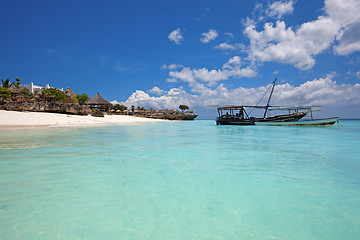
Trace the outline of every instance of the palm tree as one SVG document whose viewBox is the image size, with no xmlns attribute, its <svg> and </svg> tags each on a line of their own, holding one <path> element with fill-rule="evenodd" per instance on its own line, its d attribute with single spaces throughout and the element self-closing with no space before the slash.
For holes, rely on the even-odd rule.
<svg viewBox="0 0 360 240">
<path fill-rule="evenodd" d="M 13 84 L 14 86 L 14 83 L 10 83 L 10 81 L 11 80 L 7 79 L 4 81 L 2 78 L 1 82 L 2 80 L 2 87 L 5 88 L 10 88 Z"/>
</svg>

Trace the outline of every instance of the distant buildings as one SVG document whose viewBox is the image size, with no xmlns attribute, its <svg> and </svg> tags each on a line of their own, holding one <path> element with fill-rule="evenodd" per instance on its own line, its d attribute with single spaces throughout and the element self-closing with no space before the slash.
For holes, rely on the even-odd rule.
<svg viewBox="0 0 360 240">
<path fill-rule="evenodd" d="M 50 84 L 46 84 L 46 86 L 45 87 L 34 85 L 32 81 L 30 84 L 24 84 L 20 85 L 20 87 L 29 91 L 30 93 L 35 94 L 41 90 L 44 89 L 52 88 L 48 85 Z M 59 89 L 62 91 L 63 91 L 63 88 Z"/>
<path fill-rule="evenodd" d="M 10 91 L 13 96 L 14 99 L 17 98 L 17 101 L 24 101 L 25 97 L 21 94 L 21 91 L 27 91 L 32 94 L 36 96 L 41 96 L 43 90 L 51 88 L 49 84 L 48 84 L 44 87 L 36 85 L 34 85 L 32 81 L 30 84 L 21 84 L 19 88 L 13 85 L 13 86 L 9 88 Z M 108 111 L 113 105 L 102 97 L 98 92 L 93 98 L 85 102 L 85 104 L 89 106 L 91 109 L 103 111 Z M 63 88 L 59 89 L 61 91 L 65 93 L 71 99 L 77 96 L 69 86 L 64 92 Z"/>
</svg>

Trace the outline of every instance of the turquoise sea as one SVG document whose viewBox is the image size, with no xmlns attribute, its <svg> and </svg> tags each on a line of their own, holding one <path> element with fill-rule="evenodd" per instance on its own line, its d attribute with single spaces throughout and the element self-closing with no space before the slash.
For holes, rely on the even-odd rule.
<svg viewBox="0 0 360 240">
<path fill-rule="evenodd" d="M 360 239 L 360 120 L 342 120 L 340 125 L 326 127 L 215 126 L 215 121 L 200 120 L 191 122 L 176 122 L 141 125 L 32 130 L 0 132 L 0 239 L 136 239 L 185 239 L 287 239 Z"/>
</svg>

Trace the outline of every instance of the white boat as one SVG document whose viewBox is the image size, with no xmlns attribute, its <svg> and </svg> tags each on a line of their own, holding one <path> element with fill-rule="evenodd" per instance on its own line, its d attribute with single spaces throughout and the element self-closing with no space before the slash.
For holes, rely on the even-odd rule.
<svg viewBox="0 0 360 240">
<path fill-rule="evenodd" d="M 286 122 L 255 122 L 255 125 L 264 126 L 329 126 L 333 125 L 338 121 L 339 117 L 336 117 L 332 118 L 318 119 L 310 120 L 312 119 L 307 120 L 303 120 Z"/>
</svg>

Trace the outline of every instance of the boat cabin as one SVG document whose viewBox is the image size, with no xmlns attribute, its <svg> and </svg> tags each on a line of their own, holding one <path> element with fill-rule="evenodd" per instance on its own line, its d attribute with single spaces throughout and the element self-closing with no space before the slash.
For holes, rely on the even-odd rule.
<svg viewBox="0 0 360 240">
<path fill-rule="evenodd" d="M 250 107 L 258 108 L 262 108 L 264 107 L 252 106 L 234 106 L 226 105 L 228 106 L 224 106 L 217 108 L 219 119 L 250 119 L 250 118 L 245 108 Z"/>
</svg>

